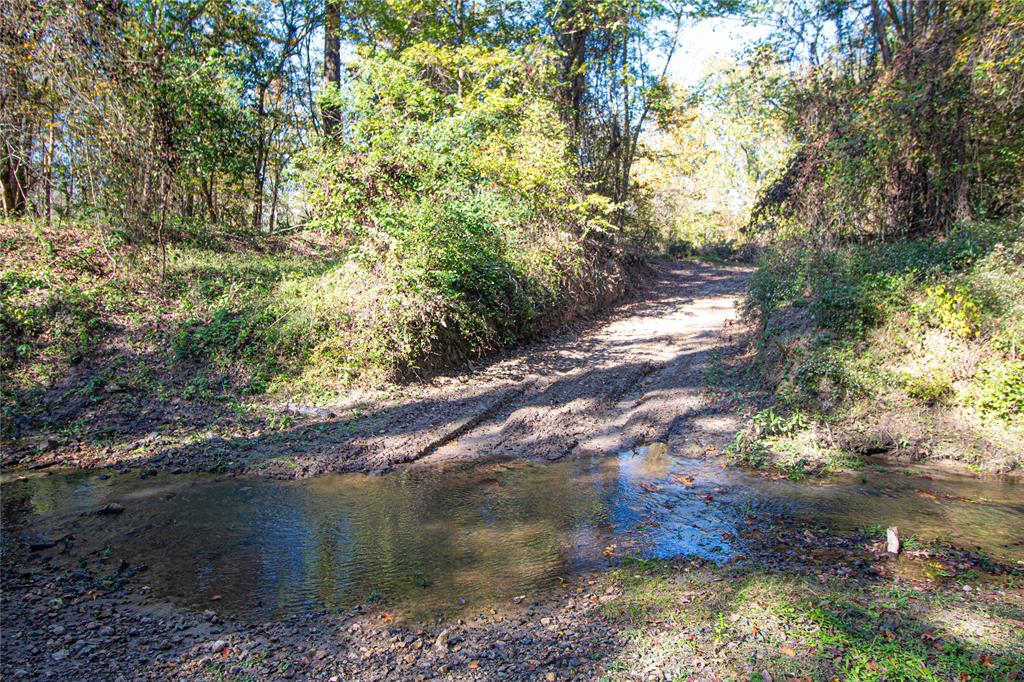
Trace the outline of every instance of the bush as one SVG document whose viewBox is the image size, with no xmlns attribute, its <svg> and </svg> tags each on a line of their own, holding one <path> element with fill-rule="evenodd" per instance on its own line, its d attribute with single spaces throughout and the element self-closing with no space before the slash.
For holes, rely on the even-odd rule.
<svg viewBox="0 0 1024 682">
<path fill-rule="evenodd" d="M 809 310 L 816 330 L 802 330 L 811 337 L 809 342 L 781 360 L 783 364 L 778 395 L 797 404 L 837 407 L 841 402 L 865 393 L 887 378 L 903 388 L 909 397 L 930 404 L 944 401 L 958 391 L 969 391 L 969 402 L 985 413 L 1013 416 L 1019 398 L 1015 360 L 1024 342 L 1024 226 L 1018 223 L 966 223 L 946 239 L 929 239 L 835 249 L 804 249 L 765 256 L 751 279 L 747 313 L 760 319 L 762 330 L 761 355 L 773 352 L 767 341 L 778 331 L 773 321 L 786 306 Z M 917 371 L 887 368 L 886 363 L 901 364 L 920 351 L 913 344 L 923 344 L 927 329 L 941 330 L 946 337 L 945 363 L 958 356 L 965 384 L 958 389 L 951 367 L 937 368 L 923 357 Z M 871 335 L 884 327 L 891 330 L 881 335 L 907 347 L 876 347 Z M 989 369 L 974 371 L 974 356 L 999 359 Z M 779 362 L 765 358 L 767 366 Z"/>
<path fill-rule="evenodd" d="M 326 104 L 342 109 L 348 126 L 345 135 L 304 160 L 315 228 L 340 237 L 350 247 L 345 279 L 356 288 L 332 317 L 344 321 L 344 331 L 318 345 L 314 353 L 324 362 L 394 374 L 435 366 L 506 345 L 538 332 L 568 314 L 584 311 L 622 290 L 625 237 L 606 219 L 616 207 L 578 187 L 567 133 L 545 88 L 542 71 L 547 60 L 507 51 L 476 47 L 446 48 L 420 44 L 394 57 L 362 57 L 352 71 L 350 89 Z"/>
<path fill-rule="evenodd" d="M 974 406 L 984 414 L 994 415 L 1007 421 L 1020 421 L 1024 416 L 1024 361 L 1014 361 L 993 363 L 983 369 L 979 374 L 979 379 L 974 385 L 967 404 Z"/>
</svg>

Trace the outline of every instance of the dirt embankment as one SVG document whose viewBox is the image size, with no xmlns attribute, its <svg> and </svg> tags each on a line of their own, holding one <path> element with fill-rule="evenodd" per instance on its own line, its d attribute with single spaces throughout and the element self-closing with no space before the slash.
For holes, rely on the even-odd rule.
<svg viewBox="0 0 1024 682">
<path fill-rule="evenodd" d="M 736 302 L 744 293 L 748 267 L 677 262 L 657 264 L 630 300 L 582 328 L 515 351 L 481 368 L 438 376 L 428 383 L 352 395 L 345 404 L 313 409 L 291 405 L 280 408 L 293 422 L 283 427 L 227 416 L 206 424 L 195 416 L 204 406 L 177 404 L 159 419 L 140 420 L 138 432 L 119 445 L 51 440 L 8 444 L 4 467 L 81 466 L 133 466 L 185 471 L 212 470 L 298 478 L 336 471 L 379 471 L 417 460 L 435 461 L 497 455 L 549 459 L 580 452 L 621 450 L 646 441 L 668 441 L 680 452 L 705 446 L 689 433 L 699 432 L 701 440 L 724 440 L 735 429 L 730 417 L 710 406 L 702 394 L 704 370 L 715 350 L 732 339 L 727 327 L 737 318 Z M 149 415 L 162 409 L 142 398 L 137 407 Z"/>
</svg>

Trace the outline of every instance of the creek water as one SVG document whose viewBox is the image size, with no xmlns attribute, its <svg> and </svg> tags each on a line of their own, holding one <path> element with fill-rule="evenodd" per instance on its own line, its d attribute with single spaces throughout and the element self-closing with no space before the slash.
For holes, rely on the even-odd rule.
<svg viewBox="0 0 1024 682">
<path fill-rule="evenodd" d="M 721 562 L 744 550 L 739 531 L 748 516 L 785 515 L 805 522 L 846 528 L 898 524 L 902 537 L 941 538 L 1009 562 L 1024 562 L 1024 486 L 1012 481 L 933 473 L 929 477 L 898 468 L 872 467 L 819 482 L 777 480 L 718 465 L 713 461 L 676 458 L 656 444 L 613 456 L 578 458 L 547 464 L 518 461 L 490 461 L 437 468 L 415 467 L 384 475 L 345 474 L 295 481 L 159 473 L 148 477 L 80 471 L 7 481 L 0 491 L 6 499 L 24 498 L 29 530 L 63 544 L 65 561 L 108 556 L 112 572 L 122 559 L 134 571 L 142 564 L 148 568 L 138 579 L 157 595 L 180 605 L 245 616 L 284 616 L 315 607 L 345 609 L 374 596 L 386 597 L 398 610 L 421 616 L 451 612 L 548 588 L 572 573 L 608 562 L 605 552 L 653 557 L 698 556 Z M 124 506 L 122 514 L 98 515 L 93 512 L 111 502 Z"/>
</svg>

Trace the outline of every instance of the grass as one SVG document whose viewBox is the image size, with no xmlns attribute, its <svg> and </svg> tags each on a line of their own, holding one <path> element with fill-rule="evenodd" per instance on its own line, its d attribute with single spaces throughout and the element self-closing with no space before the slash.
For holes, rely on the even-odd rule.
<svg viewBox="0 0 1024 682">
<path fill-rule="evenodd" d="M 287 239 L 261 238 L 258 245 L 214 232 L 202 244 L 185 238 L 168 245 L 165 262 L 156 248 L 131 244 L 105 227 L 82 223 L 49 227 L 28 222 L 2 222 L 0 230 L 0 365 L 5 429 L 63 383 L 56 399 L 81 405 L 98 404 L 124 392 L 164 400 L 179 396 L 192 401 L 234 403 L 264 396 L 328 404 L 356 383 L 377 385 L 470 358 L 556 326 L 572 316 L 605 303 L 624 282 L 620 263 L 592 255 L 576 243 L 507 245 L 521 267 L 512 285 L 515 301 L 489 291 L 455 293 L 407 281 L 405 273 L 377 267 L 364 253 L 352 258 L 337 240 L 306 235 Z"/>
<path fill-rule="evenodd" d="M 964 600 L 958 586 L 923 588 L 908 584 L 829 579 L 824 581 L 763 566 L 715 568 L 711 565 L 685 572 L 665 561 L 644 568 L 630 567 L 609 574 L 609 579 L 622 594 L 619 599 L 600 608 L 607 618 L 632 630 L 628 646 L 611 668 L 608 680 L 625 679 L 656 667 L 672 680 L 700 676 L 711 661 L 716 679 L 744 679 L 885 680 L 1012 680 L 1024 656 L 1024 638 L 1013 624 L 1020 608 L 1002 613 L 984 600 Z M 990 589 L 1014 588 L 1013 577 L 987 575 L 984 585 Z"/>
<path fill-rule="evenodd" d="M 767 396 L 753 412 L 752 424 L 738 438 L 732 450 L 734 458 L 752 465 L 774 467 L 791 476 L 823 473 L 856 465 L 859 452 L 886 451 L 918 458 L 951 458 L 984 469 L 1007 471 L 1024 465 L 1017 444 L 1024 435 L 1024 235 L 1024 223 L 975 223 L 964 225 L 946 238 L 834 249 L 790 249 L 765 256 L 752 279 L 745 313 L 756 323 L 756 357 L 754 364 Z"/>
</svg>

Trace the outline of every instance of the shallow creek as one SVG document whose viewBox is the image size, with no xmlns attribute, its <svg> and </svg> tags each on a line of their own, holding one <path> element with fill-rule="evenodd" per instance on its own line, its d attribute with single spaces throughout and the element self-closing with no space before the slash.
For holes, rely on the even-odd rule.
<svg viewBox="0 0 1024 682">
<path fill-rule="evenodd" d="M 1009 562 L 1024 562 L 1024 487 L 1017 482 L 932 472 L 927 476 L 899 468 L 870 467 L 821 482 L 794 482 L 758 476 L 706 460 L 678 459 L 657 444 L 609 457 L 578 458 L 549 464 L 515 461 L 493 461 L 440 468 L 414 467 L 381 476 L 351 474 L 292 481 L 159 473 L 146 477 L 78 471 L 3 482 L 2 496 L 28 497 L 30 531 L 66 546 L 65 561 L 108 556 L 111 566 L 147 567 L 139 579 L 156 596 L 181 605 L 246 616 L 284 616 L 315 607 L 345 609 L 368 598 L 385 597 L 400 610 L 423 616 L 454 611 L 541 590 L 580 570 L 608 563 L 606 554 L 663 557 L 686 555 L 724 561 L 744 550 L 739 531 L 748 517 L 783 515 L 845 529 L 897 524 L 903 537 L 942 538 Z M 99 515 L 94 512 L 110 502 L 125 507 L 122 513 Z"/>
</svg>

